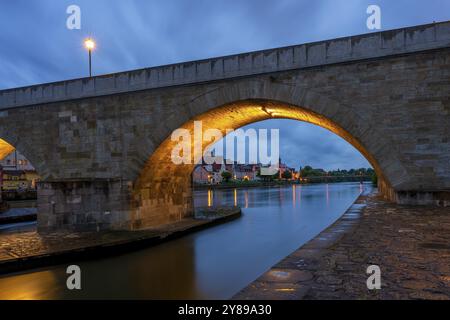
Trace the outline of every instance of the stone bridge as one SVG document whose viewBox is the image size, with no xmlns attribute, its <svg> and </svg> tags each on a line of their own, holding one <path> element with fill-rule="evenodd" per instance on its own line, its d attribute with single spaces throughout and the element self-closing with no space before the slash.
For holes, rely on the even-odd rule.
<svg viewBox="0 0 450 320">
<path fill-rule="evenodd" d="M 237 128 L 256 121 L 274 118 L 296 119 L 319 125 L 341 136 L 358 149 L 370 162 L 378 174 L 381 193 L 391 200 L 404 204 L 448 205 L 450 186 L 450 21 L 351 37 L 119 73 L 4 90 L 0 94 L 0 156 L 15 147 L 30 160 L 42 178 L 38 192 L 38 230 L 50 230 L 61 228 L 133 229 L 175 221 L 193 214 L 191 182 L 192 165 L 175 165 L 169 160 L 173 144 L 170 137 L 174 129 L 183 127 L 192 130 L 194 120 L 203 120 L 204 128 Z"/>
</svg>

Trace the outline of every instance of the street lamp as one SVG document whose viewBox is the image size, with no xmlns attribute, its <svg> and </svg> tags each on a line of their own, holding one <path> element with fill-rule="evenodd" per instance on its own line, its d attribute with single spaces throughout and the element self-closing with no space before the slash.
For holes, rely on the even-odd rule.
<svg viewBox="0 0 450 320">
<path fill-rule="evenodd" d="M 95 41 L 91 38 L 86 38 L 84 42 L 85 47 L 88 51 L 89 55 L 89 77 L 92 77 L 92 71 L 91 56 L 92 50 L 95 49 L 96 43 L 95 45 Z"/>
</svg>

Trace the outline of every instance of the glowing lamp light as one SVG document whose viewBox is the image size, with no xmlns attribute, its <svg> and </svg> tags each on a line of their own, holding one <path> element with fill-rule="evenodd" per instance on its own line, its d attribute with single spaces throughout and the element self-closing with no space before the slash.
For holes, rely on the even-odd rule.
<svg viewBox="0 0 450 320">
<path fill-rule="evenodd" d="M 89 50 L 93 50 L 94 49 L 96 45 L 93 39 L 89 38 L 84 41 L 85 48 Z"/>
<path fill-rule="evenodd" d="M 91 38 L 87 38 L 86 40 L 85 38 L 84 45 L 87 50 L 88 50 L 89 58 L 89 77 L 92 77 L 92 69 L 91 54 L 93 50 L 94 48 L 95 50 L 96 45 L 95 41 Z"/>
</svg>

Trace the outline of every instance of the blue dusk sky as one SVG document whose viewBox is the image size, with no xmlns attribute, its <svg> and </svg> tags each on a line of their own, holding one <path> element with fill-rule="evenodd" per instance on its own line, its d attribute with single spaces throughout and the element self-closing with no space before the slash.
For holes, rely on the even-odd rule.
<svg viewBox="0 0 450 320">
<path fill-rule="evenodd" d="M 319 1 L 285 0 L 90 0 L 0 0 L 0 90 L 10 88 L 87 76 L 87 54 L 82 45 L 84 37 L 91 36 L 97 40 L 98 47 L 93 56 L 93 69 L 95 74 L 103 74 L 270 48 L 322 40 L 370 32 L 366 26 L 366 8 L 372 4 L 381 6 L 382 30 L 441 21 L 450 20 L 450 1 L 446 0 L 389 0 L 325 0 Z M 366 160 L 351 146 L 340 138 L 324 129 L 309 124 L 287 120 L 271 120 L 251 125 L 256 128 L 280 128 L 281 158 L 290 165 L 296 167 L 307 164 L 328 169 L 360 167 L 370 166 Z M 66 29 L 67 7 L 74 4 L 81 8 L 81 30 L 70 30 Z"/>
</svg>

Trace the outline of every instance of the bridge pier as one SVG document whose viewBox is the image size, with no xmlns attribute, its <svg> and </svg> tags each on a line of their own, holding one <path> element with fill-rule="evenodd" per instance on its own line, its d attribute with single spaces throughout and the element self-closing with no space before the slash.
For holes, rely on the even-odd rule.
<svg viewBox="0 0 450 320">
<path fill-rule="evenodd" d="M 390 201 L 395 202 L 397 197 L 396 198 L 396 193 L 394 189 L 381 177 L 378 177 L 378 184 L 377 182 L 378 191 L 386 200 Z"/>
<path fill-rule="evenodd" d="M 431 206 L 450 207 L 450 191 L 437 191 L 415 190 L 395 190 L 386 183 L 383 179 L 379 179 L 378 184 L 378 191 L 386 200 L 403 205 L 427 206 Z"/>
<path fill-rule="evenodd" d="M 132 228 L 136 229 L 159 225 L 179 221 L 184 218 L 193 216 L 194 212 L 192 184 L 190 180 L 185 177 L 164 177 L 166 178 L 155 179 L 151 182 L 139 187 L 133 195 L 134 199 L 133 203 L 135 207 L 133 211 L 133 223 Z"/>
<path fill-rule="evenodd" d="M 130 198 L 131 184 L 125 181 L 110 179 L 96 179 L 93 180 L 42 181 L 38 183 L 38 215 L 38 231 L 43 232 L 61 229 L 68 229 L 78 231 L 90 231 L 110 229 L 131 229 L 131 215 Z"/>
<path fill-rule="evenodd" d="M 46 181 L 38 182 L 38 232 L 44 232 L 63 229 L 79 231 L 120 230 L 132 230 L 175 222 L 187 217 L 192 216 L 194 211 L 192 190 L 190 182 L 185 179 L 166 178 L 141 187 L 137 190 L 133 190 L 133 184 L 127 181 L 106 179 L 86 180 Z"/>
<path fill-rule="evenodd" d="M 409 190 L 407 191 L 398 191 L 396 201 L 398 204 L 407 205 L 422 205 L 431 206 L 450 207 L 450 191 L 421 191 Z"/>
</svg>

